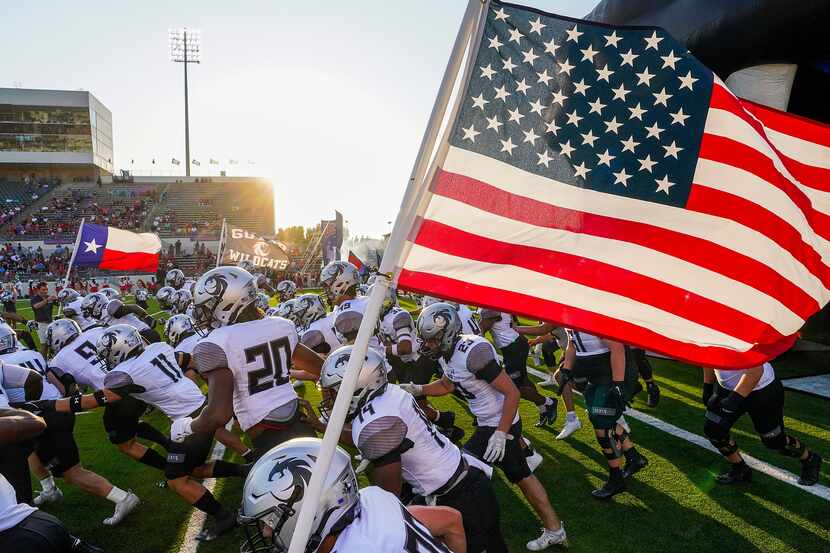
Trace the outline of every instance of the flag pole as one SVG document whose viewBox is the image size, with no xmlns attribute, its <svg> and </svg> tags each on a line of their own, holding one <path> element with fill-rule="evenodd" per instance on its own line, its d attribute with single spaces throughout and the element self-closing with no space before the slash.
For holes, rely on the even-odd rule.
<svg viewBox="0 0 830 553">
<path fill-rule="evenodd" d="M 223 218 L 222 229 L 220 235 L 220 240 L 219 245 L 217 249 L 217 258 L 216 267 L 218 268 L 221 263 L 221 259 L 224 252 L 224 243 L 226 231 L 226 218 Z"/>
<path fill-rule="evenodd" d="M 85 218 L 82 218 L 80 224 L 74 245 L 73 251 L 70 259 L 63 287 L 65 288 L 68 287 L 71 272 L 76 256 L 82 234 L 82 230 L 85 222 Z"/>
<path fill-rule="evenodd" d="M 433 149 L 463 61 L 470 45 L 470 50 L 476 50 L 471 38 L 478 35 L 489 5 L 489 0 L 469 0 L 453 48 L 408 185 L 392 238 L 383 258 L 376 284 L 372 289 L 344 376 L 333 407 L 309 484 L 306 490 L 297 523 L 295 527 L 288 553 L 304 553 L 309 537 L 314 517 L 323 489 L 323 485 L 338 443 L 347 413 L 348 406 L 357 383 L 359 368 L 365 356 L 369 340 L 374 331 L 382 302 L 390 283 L 386 274 L 396 268 L 408 231 L 402 219 L 411 220 L 414 214 L 403 211 L 408 208 L 414 209 L 418 203 L 413 198 L 420 197 L 419 188 Z"/>
</svg>

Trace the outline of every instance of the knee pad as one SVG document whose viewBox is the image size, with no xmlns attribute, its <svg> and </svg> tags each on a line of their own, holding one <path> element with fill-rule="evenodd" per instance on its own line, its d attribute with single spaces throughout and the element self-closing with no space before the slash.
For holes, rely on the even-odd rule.
<svg viewBox="0 0 830 553">
<path fill-rule="evenodd" d="M 723 428 L 707 420 L 706 424 L 704 426 L 704 433 L 711 443 L 723 456 L 727 456 L 737 452 L 738 448 L 737 444 L 732 440 L 729 432 L 724 430 Z"/>
<path fill-rule="evenodd" d="M 787 444 L 787 436 L 780 425 L 771 431 L 760 435 L 761 441 L 767 448 L 780 451 L 786 455 L 785 451 Z"/>
<path fill-rule="evenodd" d="M 603 450 L 603 454 L 607 459 L 611 460 L 620 458 L 623 454 L 619 442 L 612 429 L 604 429 L 602 435 L 597 435 L 597 440 L 600 446 Z M 609 452 L 604 450 L 612 450 Z"/>
</svg>

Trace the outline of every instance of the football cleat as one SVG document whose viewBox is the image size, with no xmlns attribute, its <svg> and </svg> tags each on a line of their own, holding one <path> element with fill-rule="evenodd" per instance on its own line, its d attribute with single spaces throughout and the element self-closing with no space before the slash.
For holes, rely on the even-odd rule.
<svg viewBox="0 0 830 553">
<path fill-rule="evenodd" d="M 542 427 L 549 424 L 553 424 L 557 417 L 558 411 L 557 413 L 558 401 L 556 398 L 550 398 L 553 399 L 553 403 L 545 408 L 546 409 L 540 412 L 539 417 L 539 421 L 534 425 L 537 427 Z"/>
<path fill-rule="evenodd" d="M 716 477 L 716 482 L 720 484 L 727 485 L 742 483 L 750 483 L 752 480 L 752 471 L 746 463 L 736 463 L 738 464 L 733 464 L 728 472 L 721 474 Z"/>
<path fill-rule="evenodd" d="M 620 493 L 626 490 L 625 480 L 621 477 L 619 480 L 611 479 L 604 484 L 603 487 L 592 491 L 591 494 L 594 498 L 601 500 L 607 500 Z"/>
<path fill-rule="evenodd" d="M 529 439 L 522 437 L 522 439 L 526 446 L 524 451 L 527 463 L 529 468 L 532 473 L 542 464 L 543 458 L 541 454 L 536 451 Z"/>
<path fill-rule="evenodd" d="M 653 408 L 657 406 L 660 398 L 660 389 L 654 381 L 646 383 L 647 397 L 646 406 Z"/>
<path fill-rule="evenodd" d="M 531 541 L 526 544 L 527 549 L 531 551 L 541 551 L 551 546 L 556 545 L 565 544 L 567 540 L 567 536 L 564 527 L 563 522 L 558 530 L 550 530 L 542 527 L 542 534 L 536 539 Z"/>
<path fill-rule="evenodd" d="M 555 379 L 553 373 L 548 373 L 547 377 L 543 380 L 538 383 L 539 386 L 544 387 L 552 387 L 559 386 Z"/>
<path fill-rule="evenodd" d="M 55 487 L 49 491 L 41 491 L 33 500 L 34 506 L 39 507 L 52 503 L 55 503 L 61 500 L 63 496 L 62 492 L 59 487 Z"/>
<path fill-rule="evenodd" d="M 216 539 L 220 536 L 232 530 L 237 525 L 235 513 L 228 511 L 221 518 L 217 518 L 211 526 L 203 528 L 196 536 L 195 539 L 199 541 L 212 541 Z"/>
<path fill-rule="evenodd" d="M 623 477 L 627 479 L 646 467 L 648 465 L 648 461 L 646 457 L 637 452 L 635 457 L 627 462 L 623 470 Z"/>
<path fill-rule="evenodd" d="M 115 526 L 121 522 L 127 516 L 140 504 L 140 498 L 131 491 L 128 491 L 127 496 L 121 501 L 116 504 L 113 516 L 108 518 L 103 521 L 103 524 L 109 526 Z"/>
<path fill-rule="evenodd" d="M 814 452 L 812 452 L 808 458 L 801 462 L 802 465 L 800 477 L 798 483 L 805 486 L 811 486 L 816 484 L 819 479 L 819 473 L 823 460 L 821 456 Z"/>
<path fill-rule="evenodd" d="M 565 425 L 560 432 L 556 437 L 557 440 L 561 440 L 567 438 L 582 427 L 581 421 L 577 418 L 566 421 Z"/>
</svg>

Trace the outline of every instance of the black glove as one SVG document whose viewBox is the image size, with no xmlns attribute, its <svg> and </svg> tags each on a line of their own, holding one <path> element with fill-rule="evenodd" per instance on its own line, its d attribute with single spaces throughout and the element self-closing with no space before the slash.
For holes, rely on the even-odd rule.
<svg viewBox="0 0 830 553">
<path fill-rule="evenodd" d="M 714 393 L 714 383 L 704 383 L 702 390 L 702 402 L 704 406 L 709 406 L 709 402 L 712 397 Z"/>
<path fill-rule="evenodd" d="M 31 401 L 15 405 L 16 407 L 30 412 L 37 415 L 46 412 L 51 412 L 55 411 L 55 406 L 56 400 L 38 400 L 36 401 Z"/>
<path fill-rule="evenodd" d="M 625 397 L 624 387 L 625 383 L 621 381 L 614 381 L 609 391 L 609 394 L 612 398 L 617 409 L 621 411 L 624 411 L 627 404 Z"/>
</svg>

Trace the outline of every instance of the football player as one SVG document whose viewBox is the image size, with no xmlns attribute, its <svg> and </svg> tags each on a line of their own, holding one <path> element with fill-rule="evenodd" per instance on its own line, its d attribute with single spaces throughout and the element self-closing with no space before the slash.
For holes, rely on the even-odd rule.
<svg viewBox="0 0 830 553">
<path fill-rule="evenodd" d="M 283 280 L 277 284 L 276 291 L 279 297 L 279 301 L 282 302 L 292 299 L 296 296 L 297 287 L 295 283 L 289 280 Z"/>
<path fill-rule="evenodd" d="M 818 482 L 822 459 L 820 455 L 812 451 L 797 438 L 786 432 L 784 421 L 784 388 L 770 363 L 765 363 L 761 366 L 742 370 L 719 370 L 704 368 L 704 379 L 702 399 L 707 408 L 705 415 L 704 434 L 730 464 L 730 470 L 715 479 L 719 484 L 731 484 L 752 481 L 752 471 L 745 462 L 731 433 L 731 428 L 744 413 L 749 414 L 755 429 L 765 446 L 785 456 L 801 460 L 801 471 L 798 484 L 812 486 Z"/>
<path fill-rule="evenodd" d="M 159 305 L 160 309 L 166 311 L 170 311 L 172 308 L 172 304 L 171 302 L 173 295 L 176 291 L 175 289 L 170 286 L 163 286 L 157 291 L 156 295 L 156 299 Z"/>
<path fill-rule="evenodd" d="M 319 295 L 311 293 L 307 293 L 300 296 L 293 301 L 293 309 L 299 322 L 298 326 L 301 330 L 300 342 L 319 354 L 325 356 L 342 345 L 334 331 L 332 323 L 332 317 L 327 313 L 324 305 Z"/>
<path fill-rule="evenodd" d="M 461 515 L 450 507 L 404 506 L 395 495 L 375 486 L 359 490 L 349 454 L 337 448 L 324 483 L 324 493 L 314 511 L 314 521 L 309 541 L 304 550 L 308 553 L 359 552 L 388 553 L 428 552 L 433 553 L 463 553 L 467 551 Z M 246 480 L 238 519 L 244 527 L 246 538 L 240 550 L 255 552 L 286 552 L 294 533 L 306 489 L 319 454 L 321 441 L 313 438 L 297 438 L 274 448 L 257 462 Z"/>
<path fill-rule="evenodd" d="M 118 324 L 103 330 L 96 343 L 96 351 L 107 371 L 103 389 L 91 394 L 50 402 L 37 402 L 38 406 L 47 411 L 78 412 L 104 405 L 112 405 L 132 396 L 159 409 L 172 421 L 198 414 L 205 402 L 205 397 L 193 381 L 185 377 L 169 344 L 157 343 L 146 345 L 138 330 L 129 324 Z M 183 441 L 171 444 L 164 469 L 167 486 L 193 506 L 214 518 L 214 526 L 201 532 L 195 539 L 209 541 L 235 527 L 235 515 L 223 508 L 213 496 L 196 478 L 244 477 L 248 467 L 220 460 L 208 461 L 214 435 L 205 433 L 191 436 Z"/>
<path fill-rule="evenodd" d="M 64 386 L 66 396 L 77 402 L 80 387 L 88 387 L 98 392 L 102 392 L 106 374 L 97 355 L 95 344 L 105 330 L 104 326 L 96 325 L 82 332 L 76 323 L 68 319 L 59 319 L 50 324 L 47 330 L 46 346 L 49 357 L 49 367 Z M 143 464 L 164 471 L 165 458 L 156 451 L 138 442 L 137 437 L 152 441 L 169 450 L 169 439 L 154 427 L 140 419 L 146 409 L 146 404 L 133 397 L 129 397 L 122 401 L 106 406 L 103 415 L 103 425 L 109 439 L 121 452 Z"/>
<path fill-rule="evenodd" d="M 457 311 L 462 324 L 462 334 L 466 335 L 471 334 L 478 335 L 482 335 L 480 324 L 480 314 L 472 310 L 469 306 L 460 304 L 457 302 L 445 300 L 432 296 L 424 296 L 421 300 L 421 309 L 425 308 L 434 303 L 443 302 L 447 303 L 453 306 Z M 412 315 L 416 316 L 420 313 L 420 309 Z"/>
<path fill-rule="evenodd" d="M 263 311 L 263 313 L 267 311 L 270 307 L 270 298 L 267 294 L 259 292 L 257 295 L 255 303 L 258 308 Z"/>
<path fill-rule="evenodd" d="M 35 507 L 57 501 L 62 497 L 62 493 L 55 483 L 54 476 L 61 477 L 67 482 L 77 486 L 87 493 L 108 499 L 115 504 L 115 513 L 103 521 L 104 525 L 115 526 L 139 504 L 139 498 L 134 494 L 114 486 L 104 477 L 83 467 L 80 461 L 78 448 L 73 435 L 75 422 L 74 413 L 47 412 L 42 414 L 48 428 L 35 440 L 35 451 L 29 458 L 29 467 L 41 483 L 41 492 L 33 500 Z M 37 400 L 58 400 L 63 395 L 57 386 L 63 387 L 53 374 L 47 371 L 47 363 L 38 351 L 18 348 L 15 332 L 6 325 L 0 325 L 0 362 L 24 366 L 38 373 L 43 380 L 41 396 Z M 9 403 L 13 404 L 26 402 L 23 389 L 7 389 Z"/>
<path fill-rule="evenodd" d="M 173 314 L 186 314 L 192 318 L 192 314 L 193 310 L 192 305 L 192 293 L 187 289 L 183 288 L 174 292 L 170 299 L 171 308 L 170 312 Z"/>
<path fill-rule="evenodd" d="M 108 326 L 113 326 L 123 324 L 128 324 L 138 329 L 144 339 L 150 343 L 156 343 L 161 341 L 160 335 L 153 327 L 156 322 L 145 310 L 136 305 L 130 305 L 126 304 L 119 299 L 111 299 L 103 307 L 101 320 Z M 98 308 L 97 304 L 92 310 L 94 314 Z M 91 295 L 86 298 L 89 298 L 95 295 Z"/>
<path fill-rule="evenodd" d="M 137 305 L 146 311 L 149 307 L 148 306 L 149 292 L 141 283 L 135 291 L 135 301 Z"/>
<path fill-rule="evenodd" d="M 75 290 L 71 288 L 64 288 L 56 295 L 61 305 L 61 311 L 64 317 L 67 317 L 75 321 L 83 330 L 95 324 L 95 320 L 84 316 L 81 307 L 84 298 Z"/>
<path fill-rule="evenodd" d="M 618 342 L 567 328 L 568 342 L 562 367 L 562 381 L 566 383 L 573 379 L 585 379 L 584 396 L 589 419 L 594 429 L 597 440 L 609 465 L 609 480 L 599 489 L 593 491 L 592 496 L 601 500 L 606 500 L 626 490 L 625 479 L 646 467 L 649 461 L 636 450 L 627 428 L 620 423 L 620 418 L 631 398 L 637 370 L 627 363 L 625 346 Z M 621 467 L 621 457 L 626 459 L 625 468 Z"/>
<path fill-rule="evenodd" d="M 403 383 L 400 387 L 414 395 L 441 396 L 457 391 L 467 402 L 476 422 L 476 430 L 465 444 L 464 449 L 487 462 L 495 464 L 501 468 L 510 482 L 517 484 L 543 523 L 543 532 L 538 538 L 527 543 L 527 549 L 538 551 L 566 541 L 565 530 L 549 501 L 546 491 L 528 465 L 527 452 L 523 450 L 521 420 L 518 414 L 519 391 L 499 363 L 493 345 L 479 335 L 461 335 L 461 322 L 454 307 L 446 303 L 435 303 L 422 311 L 417 322 L 417 329 L 422 342 L 423 354 L 438 359 L 443 370 L 441 379 L 425 385 Z"/>
<path fill-rule="evenodd" d="M 314 435 L 314 429 L 300 417 L 296 393 L 289 379 L 291 365 L 302 371 L 318 376 L 323 359 L 298 341 L 297 329 L 292 322 L 279 317 L 264 317 L 255 304 L 257 288 L 253 275 L 237 267 L 219 267 L 204 274 L 197 283 L 194 296 L 195 329 L 203 336 L 194 349 L 198 372 L 208 381 L 208 401 L 204 410 L 195 418 L 185 417 L 175 421 L 171 429 L 171 438 L 181 440 L 193 433 L 212 434 L 235 414 L 241 428 L 251 440 L 256 457 L 263 455 L 275 445 L 293 437 Z"/>
<path fill-rule="evenodd" d="M 176 268 L 168 271 L 165 276 L 165 285 L 171 287 L 175 290 L 179 290 L 184 288 L 185 282 L 185 276 L 182 270 Z"/>
<path fill-rule="evenodd" d="M 357 289 L 360 280 L 358 270 L 353 264 L 343 261 L 333 261 L 324 267 L 321 273 L 320 281 L 326 300 L 332 308 L 333 316 L 333 326 L 343 344 L 352 344 L 356 338 L 368 301 L 368 297 L 357 296 Z M 370 338 L 368 346 L 381 354 L 385 355 L 385 350 L 375 332 Z"/>
<path fill-rule="evenodd" d="M 459 448 L 440 433 L 420 408 L 414 397 L 397 386 L 388 382 L 383 357 L 369 349 L 359 374 L 357 386 L 350 402 L 347 420 L 351 426 L 351 432 L 344 435 L 347 445 L 356 446 L 363 458 L 371 461 L 374 467 L 372 475 L 374 484 L 400 497 L 403 483 L 409 484 L 415 494 L 456 509 L 462 514 L 468 550 L 473 553 L 483 552 L 494 553 L 508 551 L 500 529 L 500 508 L 488 476 L 478 466 L 481 462 L 469 456 L 465 457 Z M 332 353 L 323 365 L 320 377 L 320 388 L 327 392 L 319 408 L 327 419 L 344 376 L 353 346 L 343 346 Z M 319 430 L 324 431 L 325 427 L 320 425 Z"/>
<path fill-rule="evenodd" d="M 489 331 L 492 336 L 494 344 L 501 352 L 505 369 L 524 399 L 533 402 L 539 411 L 539 420 L 536 426 L 540 427 L 554 422 L 557 416 L 558 401 L 554 398 L 542 396 L 528 377 L 527 370 L 529 347 L 528 340 L 514 329 L 515 318 L 510 314 L 487 309 L 481 309 L 481 325 L 482 335 Z"/>
</svg>

